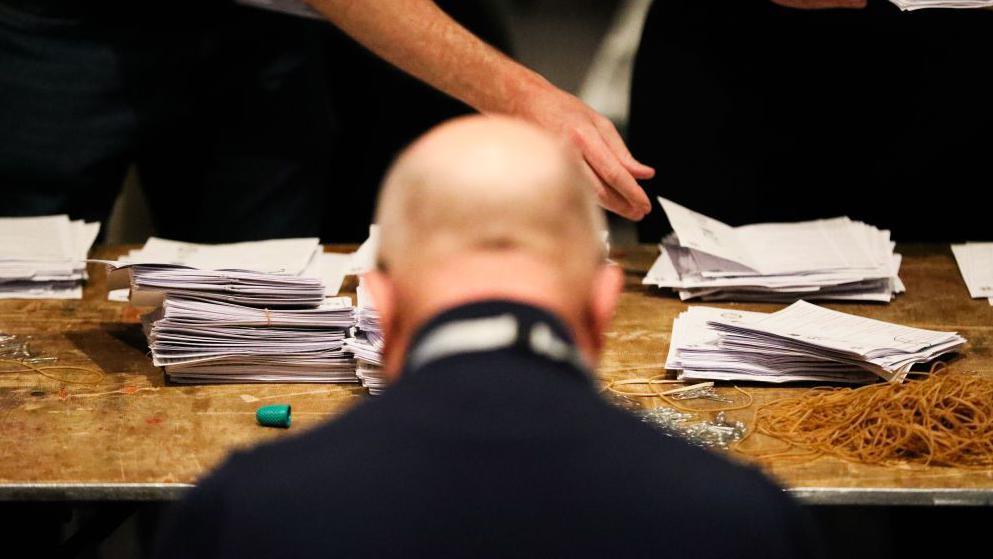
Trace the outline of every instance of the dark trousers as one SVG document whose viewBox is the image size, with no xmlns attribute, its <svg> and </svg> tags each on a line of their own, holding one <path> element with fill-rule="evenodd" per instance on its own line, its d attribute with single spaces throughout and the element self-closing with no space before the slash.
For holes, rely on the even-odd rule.
<svg viewBox="0 0 993 559">
<path fill-rule="evenodd" d="M 319 235 L 325 203 L 331 130 L 321 36 L 328 25 L 212 1 L 132 3 L 97 0 L 91 3 L 62 2 L 74 9 L 43 11 L 26 8 L 31 2 L 0 1 L 0 215 L 69 214 L 73 217 L 105 221 L 128 167 L 136 163 L 158 235 L 191 241 L 216 242 L 274 237 Z"/>
<path fill-rule="evenodd" d="M 328 214 L 325 220 L 324 237 L 337 242 L 365 240 L 372 219 L 378 186 L 386 170 L 399 151 L 433 126 L 446 119 L 472 112 L 471 108 L 407 75 L 369 52 L 339 31 L 333 30 L 326 34 L 328 45 L 328 73 L 337 77 L 329 91 L 337 130 L 337 139 L 331 159 L 333 164 L 332 177 L 334 203 L 347 211 Z M 491 0 L 438 0 L 437 4 L 462 25 L 496 48 L 508 54 L 513 50 L 499 11 Z"/>
<path fill-rule="evenodd" d="M 778 7 L 768 0 L 656 0 L 646 22 L 633 80 L 629 133 L 632 152 L 660 172 L 647 186 L 650 195 L 660 194 L 731 224 L 808 219 L 846 215 L 892 230 L 897 241 L 991 239 L 990 215 L 993 199 L 993 102 L 993 74 L 988 69 L 993 53 L 993 13 L 973 10 L 927 10 L 903 14 L 885 0 L 871 0 L 866 10 L 805 11 Z M 657 241 L 670 229 L 658 207 L 639 227 L 642 240 Z"/>
</svg>

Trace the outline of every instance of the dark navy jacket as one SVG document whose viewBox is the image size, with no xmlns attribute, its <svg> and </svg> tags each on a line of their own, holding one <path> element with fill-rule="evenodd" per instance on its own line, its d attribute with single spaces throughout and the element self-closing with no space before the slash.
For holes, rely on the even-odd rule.
<svg viewBox="0 0 993 559">
<path fill-rule="evenodd" d="M 817 549 L 800 510 L 761 474 L 657 432 L 631 415 L 604 402 L 586 373 L 569 361 L 548 358 L 520 343 L 504 349 L 448 355 L 408 371 L 382 396 L 360 404 L 344 416 L 298 437 L 235 455 L 196 488 L 175 510 L 159 538 L 159 558 L 495 556 L 625 557 L 807 557 Z M 445 312 L 420 331 L 417 341 L 446 324 L 469 317 L 511 314 L 524 324 L 545 323 L 563 340 L 570 340 L 559 320 L 541 310 L 512 303 L 488 301 Z"/>
</svg>

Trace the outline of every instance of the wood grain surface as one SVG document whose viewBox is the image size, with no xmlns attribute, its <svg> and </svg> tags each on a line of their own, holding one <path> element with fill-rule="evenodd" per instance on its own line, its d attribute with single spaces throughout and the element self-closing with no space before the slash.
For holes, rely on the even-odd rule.
<svg viewBox="0 0 993 559">
<path fill-rule="evenodd" d="M 347 410 L 368 397 L 358 385 L 290 385 L 168 386 L 161 371 L 152 366 L 138 321 L 139 312 L 126 304 L 107 301 L 102 267 L 90 265 L 90 278 L 81 301 L 0 300 L 0 332 L 30 336 L 35 350 L 59 357 L 59 363 L 97 368 L 106 374 L 97 385 L 66 384 L 31 373 L 0 373 L 0 498 L 27 500 L 35 498 L 114 498 L 112 494 L 73 492 L 72 488 L 106 484 L 121 488 L 158 484 L 183 489 L 216 466 L 233 450 L 277 438 L 292 437 Z M 901 274 L 908 291 L 890 304 L 840 304 L 828 306 L 844 311 L 917 327 L 958 331 L 970 341 L 955 366 L 993 375 L 993 308 L 984 300 L 971 300 L 947 246 L 899 246 L 905 257 Z M 626 286 L 598 374 L 605 380 L 661 375 L 673 318 L 688 306 L 670 293 L 641 285 L 640 281 L 656 254 L 655 248 L 646 246 L 613 255 L 626 271 Z M 802 464 L 771 462 L 764 469 L 786 487 L 796 490 L 825 488 L 842 494 L 845 488 L 892 490 L 925 490 L 940 489 L 980 491 L 993 504 L 993 472 L 936 467 L 878 467 L 824 457 Z M 293 406 L 293 427 L 287 431 L 260 427 L 255 422 L 255 410 L 263 404 L 288 403 Z M 745 385 L 757 403 L 798 393 L 806 388 Z M 728 308 L 773 312 L 783 305 L 759 304 L 719 304 Z M 114 257 L 128 247 L 99 248 L 97 257 Z M 748 408 L 728 415 L 749 423 L 752 412 Z M 755 439 L 754 444 L 776 446 L 776 441 Z M 640 405 L 651 406 L 662 404 L 646 397 Z M 169 498 L 182 492 L 157 494 Z M 0 364 L 0 372 L 13 369 Z"/>
</svg>

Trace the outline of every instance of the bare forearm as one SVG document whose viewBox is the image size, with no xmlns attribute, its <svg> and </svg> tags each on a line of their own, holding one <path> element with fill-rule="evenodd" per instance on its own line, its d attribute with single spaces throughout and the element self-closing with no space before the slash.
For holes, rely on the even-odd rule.
<svg viewBox="0 0 993 559">
<path fill-rule="evenodd" d="M 631 219 L 641 219 L 651 208 L 647 197 L 635 179 L 652 177 L 654 170 L 636 161 L 627 149 L 612 123 L 570 94 L 556 88 L 536 73 L 515 62 L 482 41 L 449 17 L 430 0 L 305 0 L 339 28 L 377 55 L 419 79 L 484 113 L 502 113 L 522 118 L 568 141 L 578 149 L 587 164 L 583 166 L 602 206 Z"/>
<path fill-rule="evenodd" d="M 472 34 L 452 19 L 429 0 L 306 0 L 351 37 L 382 58 L 423 81 L 482 112 L 517 114 L 522 110 L 522 100 L 552 87 L 540 75 L 513 61 Z"/>
</svg>

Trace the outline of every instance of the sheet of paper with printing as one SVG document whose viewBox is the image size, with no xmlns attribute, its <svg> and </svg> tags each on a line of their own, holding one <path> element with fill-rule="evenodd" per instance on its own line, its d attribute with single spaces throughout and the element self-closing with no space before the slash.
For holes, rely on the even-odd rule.
<svg viewBox="0 0 993 559">
<path fill-rule="evenodd" d="M 983 243 L 969 243 L 952 245 L 952 250 L 961 273 L 972 298 L 987 298 L 990 304 L 993 305 L 993 241 Z"/>
<path fill-rule="evenodd" d="M 966 340 L 954 332 L 939 332 L 894 324 L 830 310 L 804 301 L 799 301 L 784 309 L 770 314 L 704 307 L 693 307 L 675 318 L 666 368 L 677 370 L 681 379 L 740 380 L 771 382 L 812 381 L 863 383 L 882 379 L 894 382 L 902 381 L 914 365 L 933 361 L 960 348 Z"/>
<path fill-rule="evenodd" d="M 844 217 L 793 223 L 769 223 L 732 227 L 659 197 L 661 204 L 675 230 L 662 241 L 659 256 L 643 280 L 644 284 L 676 290 L 681 299 L 793 302 L 799 299 L 822 300 L 847 300 L 889 302 L 894 295 L 903 291 L 904 287 L 898 276 L 901 259 L 888 232 Z"/>
</svg>

